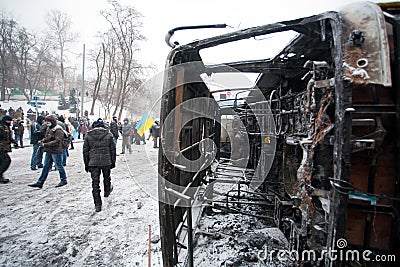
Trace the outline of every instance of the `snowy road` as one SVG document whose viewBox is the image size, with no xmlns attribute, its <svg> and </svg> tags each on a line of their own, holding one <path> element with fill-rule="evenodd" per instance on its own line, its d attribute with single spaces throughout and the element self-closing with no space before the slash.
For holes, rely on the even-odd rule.
<svg viewBox="0 0 400 267">
<path fill-rule="evenodd" d="M 149 225 L 152 229 L 152 239 L 155 243 L 159 238 L 158 205 L 153 192 L 149 195 L 143 188 L 156 188 L 156 166 L 158 150 L 149 143 L 140 146 L 132 145 L 133 153 L 118 156 L 116 167 L 111 174 L 114 190 L 108 199 L 103 197 L 103 211 L 95 213 L 91 190 L 91 182 L 90 175 L 84 171 L 82 156 L 82 142 L 75 143 L 75 149 L 70 151 L 66 169 L 69 185 L 59 188 L 54 187 L 59 181 L 58 172 L 52 170 L 42 190 L 26 186 L 36 181 L 40 174 L 40 170 L 30 171 L 29 164 L 32 148 L 15 149 L 10 155 L 12 159 L 12 164 L 4 176 L 12 181 L 8 184 L 0 184 L 0 266 L 148 266 L 148 247 Z M 151 244 L 151 266 L 162 266 L 160 242 Z M 121 140 L 118 141 L 117 153 L 121 152 Z"/>
</svg>

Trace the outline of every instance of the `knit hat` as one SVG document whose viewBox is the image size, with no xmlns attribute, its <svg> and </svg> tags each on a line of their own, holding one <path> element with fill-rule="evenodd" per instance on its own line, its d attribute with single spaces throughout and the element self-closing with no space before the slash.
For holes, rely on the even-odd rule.
<svg viewBox="0 0 400 267">
<path fill-rule="evenodd" d="M 57 123 L 57 122 L 54 116 L 52 115 L 47 116 L 45 117 L 45 121 L 47 121 L 51 122 L 52 126 L 54 127 Z"/>
<path fill-rule="evenodd" d="M 97 119 L 94 123 L 93 121 L 92 127 L 94 128 L 98 127 L 102 127 L 105 128 L 105 125 L 102 119 L 101 118 Z"/>
<path fill-rule="evenodd" d="M 12 121 L 12 117 L 8 115 L 4 115 L 6 116 L 3 116 L 2 120 L 3 122 L 8 121 Z"/>
<path fill-rule="evenodd" d="M 44 121 L 45 117 L 40 115 L 37 117 L 37 123 L 38 121 L 41 125 L 43 121 Z"/>
<path fill-rule="evenodd" d="M 63 116 L 59 116 L 58 119 L 58 121 L 65 123 L 65 120 Z"/>
</svg>

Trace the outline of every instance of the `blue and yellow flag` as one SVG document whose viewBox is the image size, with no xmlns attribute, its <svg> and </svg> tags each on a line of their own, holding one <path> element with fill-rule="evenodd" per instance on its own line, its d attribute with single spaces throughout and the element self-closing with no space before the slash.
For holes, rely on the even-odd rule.
<svg viewBox="0 0 400 267">
<path fill-rule="evenodd" d="M 150 128 L 151 128 L 154 123 L 154 121 L 145 111 L 142 118 L 136 126 L 135 128 L 140 136 L 143 136 L 144 132 Z"/>
</svg>

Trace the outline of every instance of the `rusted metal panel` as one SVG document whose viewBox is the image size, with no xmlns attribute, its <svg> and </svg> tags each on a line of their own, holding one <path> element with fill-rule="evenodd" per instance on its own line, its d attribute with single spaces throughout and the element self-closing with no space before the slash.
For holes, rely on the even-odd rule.
<svg viewBox="0 0 400 267">
<path fill-rule="evenodd" d="M 347 215 L 346 237 L 347 241 L 351 244 L 357 245 L 358 246 L 362 246 L 364 241 L 364 237 L 365 221 L 366 216 L 364 212 L 359 211 L 356 209 L 349 209 Z"/>
<path fill-rule="evenodd" d="M 393 223 L 393 217 L 389 214 L 370 214 L 370 218 L 369 218 L 372 222 L 373 226 L 370 233 L 371 237 L 370 242 L 370 247 L 382 250 L 390 250 L 391 244 L 391 239 Z"/>
<path fill-rule="evenodd" d="M 343 78 L 356 83 L 366 83 L 381 84 L 385 86 L 392 86 L 391 78 L 390 61 L 388 36 L 386 30 L 386 23 L 383 15 L 378 6 L 371 3 L 366 2 L 361 5 L 360 4 L 347 6 L 340 12 L 343 19 L 343 65 L 345 77 Z"/>
</svg>

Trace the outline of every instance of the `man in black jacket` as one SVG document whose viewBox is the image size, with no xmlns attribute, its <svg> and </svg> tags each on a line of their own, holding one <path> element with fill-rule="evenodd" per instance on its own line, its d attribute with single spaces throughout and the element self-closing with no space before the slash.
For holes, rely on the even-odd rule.
<svg viewBox="0 0 400 267">
<path fill-rule="evenodd" d="M 14 132 L 14 140 L 19 141 L 20 143 L 20 147 L 23 148 L 23 143 L 24 127 L 23 122 L 19 117 L 13 124 L 12 129 Z"/>
<path fill-rule="evenodd" d="M 110 132 L 112 133 L 115 145 L 117 145 L 117 141 L 119 136 L 118 126 L 117 122 L 118 123 L 116 115 L 115 117 L 114 115 L 110 124 Z"/>
<path fill-rule="evenodd" d="M 150 131 L 153 138 L 154 145 L 153 146 L 154 148 L 158 148 L 158 139 L 160 136 L 160 130 L 161 130 L 160 128 L 159 121 L 156 120 L 152 127 L 151 127 Z"/>
<path fill-rule="evenodd" d="M 11 143 L 14 143 L 15 146 L 18 147 L 18 143 L 12 138 L 11 133 L 10 127 L 12 120 L 11 116 L 6 115 L 1 119 L 0 124 L 0 183 L 8 183 L 10 179 L 6 179 L 3 177 L 3 173 L 7 170 L 11 163 L 11 159 L 9 155 L 8 156 L 8 152 L 11 152 Z"/>
<path fill-rule="evenodd" d="M 39 168 L 43 168 L 42 160 L 43 158 L 43 147 L 39 147 L 38 142 L 44 138 L 47 129 L 47 125 L 43 124 L 43 122 L 45 118 L 44 116 L 39 115 L 36 120 L 31 127 L 31 140 L 30 142 L 33 146 L 33 152 L 31 158 L 31 165 L 30 163 L 31 170 L 37 170 L 37 166 Z"/>
<path fill-rule="evenodd" d="M 113 189 L 111 182 L 111 176 L 110 178 L 111 169 L 115 167 L 116 157 L 116 147 L 113 138 L 113 136 L 101 118 L 99 119 L 93 123 L 92 127 L 93 129 L 88 132 L 84 140 L 83 151 L 83 155 L 85 167 L 85 171 L 91 173 L 92 183 L 92 193 L 96 212 L 101 211 L 102 203 L 100 192 L 100 176 L 103 172 L 104 197 L 108 197 Z"/>
</svg>

